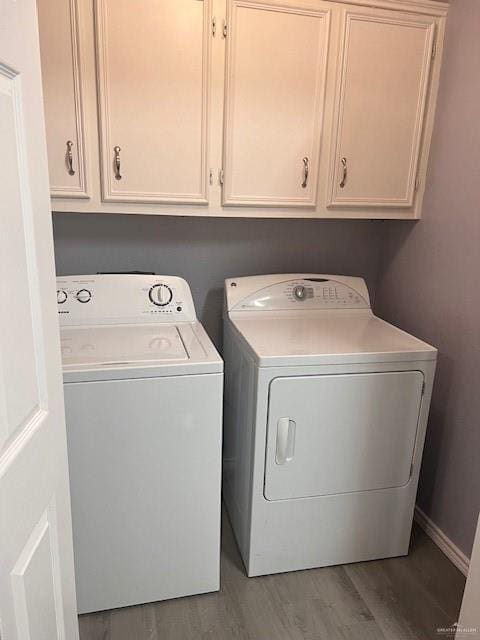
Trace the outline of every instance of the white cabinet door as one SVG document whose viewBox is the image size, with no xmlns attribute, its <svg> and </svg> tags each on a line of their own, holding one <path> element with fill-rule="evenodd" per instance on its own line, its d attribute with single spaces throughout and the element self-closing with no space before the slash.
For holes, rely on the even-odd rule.
<svg viewBox="0 0 480 640">
<path fill-rule="evenodd" d="M 336 143 L 332 159 L 330 204 L 356 207 L 411 207 L 413 203 L 419 153 L 435 31 L 435 17 L 356 8 L 345 10 L 344 29 L 343 62 L 338 89 Z"/>
<path fill-rule="evenodd" d="M 0 319 L 0 633 L 2 640 L 77 640 L 78 634 L 73 567 L 73 554 L 58 320 L 56 304 L 53 243 L 48 186 L 47 157 L 44 129 L 39 49 L 35 0 L 1 0 L 0 8 L 0 297 L 2 304 Z"/>
<path fill-rule="evenodd" d="M 102 154 L 102 183 L 104 200 L 129 202 L 207 202 L 207 121 L 209 70 L 210 0 L 143 0 L 140 7 L 137 0 L 98 0 L 96 19 L 99 101 Z"/>
<path fill-rule="evenodd" d="M 55 197 L 82 198 L 87 197 L 82 89 L 80 79 L 80 60 L 77 4 L 77 0 L 37 0 L 37 7 L 39 24 L 45 112 L 51 195 Z"/>
<path fill-rule="evenodd" d="M 269 500 L 291 499 L 359 491 L 368 491 L 405 485 L 410 479 L 424 377 L 420 371 L 311 376 L 275 379 L 270 385 L 265 480 L 265 497 Z"/>
<path fill-rule="evenodd" d="M 306 8 L 300 3 L 265 3 L 246 0 L 229 0 L 227 19 L 228 24 L 225 120 L 223 205 L 283 206 L 314 206 L 316 202 L 317 179 L 324 103 L 326 68 L 329 33 L 330 11 L 326 4 L 318 3 L 316 8 Z"/>
</svg>

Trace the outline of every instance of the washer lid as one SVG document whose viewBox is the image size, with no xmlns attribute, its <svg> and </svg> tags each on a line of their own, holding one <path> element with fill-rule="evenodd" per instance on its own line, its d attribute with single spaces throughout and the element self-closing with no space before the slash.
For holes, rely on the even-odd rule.
<svg viewBox="0 0 480 640">
<path fill-rule="evenodd" d="M 368 310 L 335 311 L 278 312 L 266 314 L 261 311 L 257 313 L 231 312 L 228 316 L 243 340 L 250 348 L 259 366 L 280 366 L 330 364 L 348 364 L 352 363 L 427 360 L 435 360 L 437 352 L 435 348 L 376 317 Z"/>
<path fill-rule="evenodd" d="M 161 375 L 183 375 L 187 373 L 205 373 L 222 370 L 222 361 L 199 322 L 179 324 L 111 325 L 76 327 L 65 327 L 61 329 L 61 350 L 65 381 L 98 380 L 138 377 L 153 377 Z"/>
</svg>

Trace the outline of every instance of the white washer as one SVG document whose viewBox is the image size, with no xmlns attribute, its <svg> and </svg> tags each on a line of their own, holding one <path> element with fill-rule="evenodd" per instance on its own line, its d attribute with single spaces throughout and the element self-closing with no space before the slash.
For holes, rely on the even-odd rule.
<svg viewBox="0 0 480 640">
<path fill-rule="evenodd" d="M 60 320 L 73 524 L 78 611 L 82 613 L 218 590 L 219 583 L 221 434 L 223 363 L 196 316 L 189 286 L 182 278 L 138 275 L 63 276 L 57 279 L 57 295 Z"/>
<path fill-rule="evenodd" d="M 290 274 L 227 279 L 224 350 L 225 365 L 224 498 L 249 577 L 253 576 L 407 554 L 436 360 L 436 349 L 372 315 L 366 285 L 361 278 L 305 274 Z"/>
</svg>

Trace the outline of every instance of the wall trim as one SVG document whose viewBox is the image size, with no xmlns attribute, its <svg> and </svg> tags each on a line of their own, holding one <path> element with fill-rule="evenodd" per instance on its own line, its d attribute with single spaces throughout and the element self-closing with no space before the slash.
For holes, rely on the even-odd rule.
<svg viewBox="0 0 480 640">
<path fill-rule="evenodd" d="M 414 520 L 425 532 L 438 547 L 456 567 L 466 576 L 468 573 L 469 564 L 470 560 L 448 537 L 424 512 L 418 505 L 415 505 Z"/>
</svg>

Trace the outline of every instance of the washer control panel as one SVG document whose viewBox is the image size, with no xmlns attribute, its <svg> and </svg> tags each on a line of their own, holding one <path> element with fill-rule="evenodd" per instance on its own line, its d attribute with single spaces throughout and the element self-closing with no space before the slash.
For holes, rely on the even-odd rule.
<svg viewBox="0 0 480 640">
<path fill-rule="evenodd" d="M 313 310 L 370 309 L 368 290 L 362 278 L 305 274 L 298 275 L 292 274 L 285 275 L 257 276 L 226 280 L 226 298 L 229 311 L 294 310 L 306 309 Z"/>
<path fill-rule="evenodd" d="M 74 325 L 121 324 L 175 322 L 192 322 L 196 320 L 195 308 L 188 283 L 180 277 L 124 274 L 89 275 L 57 277 L 57 306 L 61 326 Z"/>
</svg>

